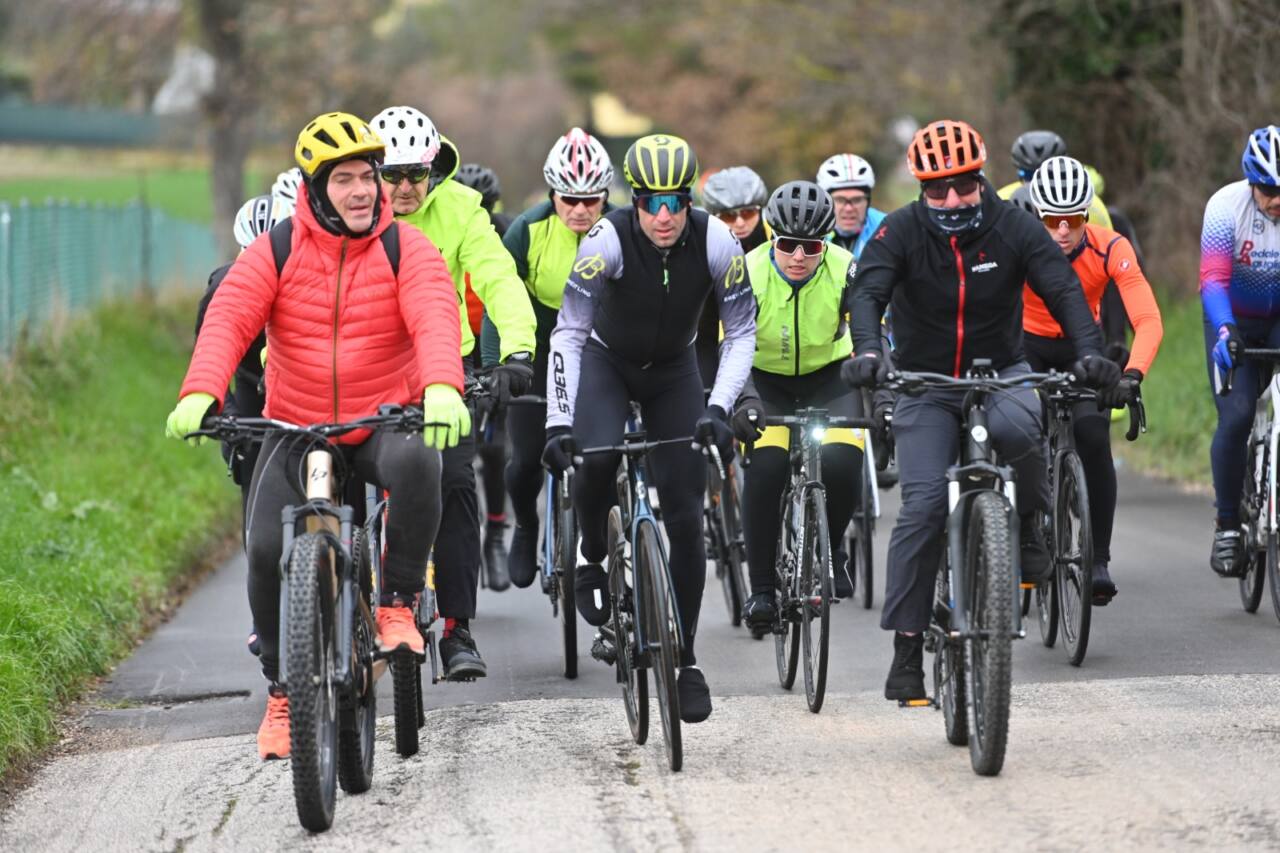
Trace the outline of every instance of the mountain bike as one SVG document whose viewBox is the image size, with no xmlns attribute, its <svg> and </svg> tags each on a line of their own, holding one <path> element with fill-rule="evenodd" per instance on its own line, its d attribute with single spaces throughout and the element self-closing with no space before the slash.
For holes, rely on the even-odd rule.
<svg viewBox="0 0 1280 853">
<path fill-rule="evenodd" d="M 774 627 L 775 657 L 779 682 L 785 690 L 794 685 L 800 652 L 803 647 L 805 695 L 809 710 L 818 714 L 824 702 L 829 652 L 830 608 L 835 601 L 831 545 L 826 506 L 826 490 L 821 480 L 821 443 L 828 429 L 870 427 L 870 420 L 829 416 L 826 409 L 804 408 L 789 416 L 767 416 L 765 425 L 791 427 L 790 474 L 780 499 L 779 536 L 775 566 L 775 587 L 777 620 Z"/>
<path fill-rule="evenodd" d="M 582 449 L 582 455 L 621 453 L 615 481 L 618 501 L 608 514 L 608 578 L 612 609 L 610 623 L 601 627 L 592 650 L 593 657 L 615 666 L 617 681 L 622 685 L 624 706 L 631 734 L 638 745 L 647 742 L 649 724 L 648 673 L 652 671 L 669 768 L 679 772 L 683 761 L 681 726 L 676 678 L 682 647 L 681 623 L 665 549 L 649 497 L 649 487 L 643 460 L 651 450 L 665 445 L 690 444 L 693 437 L 648 441 L 644 430 L 626 432 L 622 444 Z M 712 447 L 711 454 L 718 464 L 718 452 Z"/>
<path fill-rule="evenodd" d="M 404 650 L 385 655 L 376 649 L 376 614 L 381 587 L 382 502 L 376 503 L 362 525 L 356 519 L 358 509 L 344 498 L 349 466 L 333 439 L 356 430 L 378 428 L 418 434 L 424 427 L 420 409 L 384 406 L 377 415 L 347 422 L 302 426 L 271 419 L 208 416 L 195 434 L 237 444 L 284 432 L 305 447 L 302 488 L 306 502 L 282 510 L 283 542 L 281 565 L 279 682 L 289 695 L 291 769 L 296 810 L 302 827 L 316 833 L 332 826 L 338 784 L 349 793 L 363 793 L 372 785 L 376 716 L 376 681 L 388 667 L 403 674 L 395 677 L 397 747 L 401 744 L 403 726 L 411 727 L 414 746 L 423 717 L 418 657 Z"/>
<path fill-rule="evenodd" d="M 1012 640 L 1024 636 L 1021 623 L 1019 531 L 1014 470 L 999 460 L 990 441 L 987 404 L 995 394 L 1036 383 L 1048 388 L 1073 382 L 1068 375 L 1053 373 L 1030 373 L 1000 378 L 987 359 L 976 359 L 963 379 L 936 373 L 897 372 L 886 385 L 898 393 L 917 394 L 930 389 L 964 389 L 960 457 L 946 472 L 949 510 L 945 528 L 946 542 L 938 571 L 931 624 L 925 634 L 925 649 L 933 654 L 934 697 L 921 700 L 903 700 L 903 706 L 932 706 L 942 708 L 947 739 L 954 745 L 968 744 L 972 769 L 980 775 L 996 775 L 1002 769 L 1007 743 L 1012 671 Z"/>
<path fill-rule="evenodd" d="M 1265 391 L 1259 396 L 1249 437 L 1240 515 L 1245 541 L 1245 565 L 1239 578 L 1239 591 L 1242 604 L 1247 613 L 1257 612 L 1265 586 L 1269 582 L 1274 613 L 1280 619 L 1280 528 L 1277 523 L 1277 478 L 1275 460 L 1280 447 L 1280 421 L 1276 418 L 1280 405 L 1280 373 L 1273 370 L 1280 362 L 1280 349 L 1245 348 L 1241 356 L 1262 363 L 1269 374 Z M 1216 375 L 1219 393 L 1228 394 L 1233 384 L 1235 370 L 1230 370 L 1223 381 L 1220 371 Z"/>
<path fill-rule="evenodd" d="M 746 558 L 745 543 L 742 528 L 741 502 L 734 465 L 730 463 L 725 469 L 723 476 L 718 465 L 711 461 L 703 516 L 703 526 L 707 556 L 714 560 L 716 576 L 721 584 L 726 606 L 732 627 L 740 627 L 742 620 L 742 609 L 745 603 L 747 592 L 744 564 Z"/>
</svg>

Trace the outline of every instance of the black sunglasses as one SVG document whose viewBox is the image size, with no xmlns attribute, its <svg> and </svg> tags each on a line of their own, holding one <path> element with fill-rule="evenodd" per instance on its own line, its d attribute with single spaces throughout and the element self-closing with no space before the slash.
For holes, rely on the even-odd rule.
<svg viewBox="0 0 1280 853">
<path fill-rule="evenodd" d="M 1267 198 L 1273 198 L 1280 197 L 1280 185 L 1270 185 L 1255 183 L 1250 185 Z"/>
<path fill-rule="evenodd" d="M 922 183 L 922 189 L 926 197 L 935 200 L 942 200 L 947 197 L 950 189 L 954 188 L 958 195 L 963 196 L 973 193 L 980 186 L 980 179 L 974 175 L 959 175 L 959 176 L 930 180 Z"/>
<path fill-rule="evenodd" d="M 382 180 L 394 186 L 407 178 L 413 184 L 419 184 L 427 178 L 430 170 L 426 167 L 410 167 L 406 168 L 396 167 L 381 167 L 380 172 Z"/>
</svg>

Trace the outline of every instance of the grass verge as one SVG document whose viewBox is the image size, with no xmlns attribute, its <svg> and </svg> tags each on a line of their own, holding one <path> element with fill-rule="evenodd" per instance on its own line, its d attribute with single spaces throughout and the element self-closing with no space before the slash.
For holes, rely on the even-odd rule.
<svg viewBox="0 0 1280 853">
<path fill-rule="evenodd" d="M 128 649 L 179 578 L 234 530 L 238 517 L 238 494 L 229 485 L 215 447 L 195 450 L 163 437 L 163 422 L 173 403 L 191 350 L 192 299 L 156 305 L 133 301 L 106 306 L 62 331 L 57 340 L 28 345 L 0 382 L 0 505 L 6 508 L 0 519 L 0 612 L 0 774 L 40 750 L 54 738 L 56 716 L 92 676 L 105 673 Z"/>
</svg>

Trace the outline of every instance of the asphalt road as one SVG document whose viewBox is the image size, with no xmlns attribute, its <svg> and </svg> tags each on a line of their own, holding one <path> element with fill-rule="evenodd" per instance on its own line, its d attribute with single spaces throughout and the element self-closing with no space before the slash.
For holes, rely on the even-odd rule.
<svg viewBox="0 0 1280 853">
<path fill-rule="evenodd" d="M 1096 611 L 1089 655 L 1081 669 L 1069 666 L 1061 649 L 1042 648 L 1034 622 L 1015 648 L 1015 692 L 1007 761 L 1001 777 L 981 780 L 970 772 L 967 751 L 947 746 L 937 711 L 899 709 L 879 696 L 891 654 L 890 636 L 878 629 L 878 612 L 842 602 L 834 613 L 828 701 L 820 716 L 807 712 L 802 689 L 790 694 L 777 687 L 771 642 L 757 642 L 728 623 L 718 586 L 709 578 L 697 648 L 717 705 L 709 722 L 685 728 L 685 771 L 672 775 L 664 766 L 659 734 L 639 748 L 629 738 L 612 671 L 585 655 L 591 628 L 580 622 L 581 676 L 573 682 L 559 676 L 559 632 L 546 599 L 534 589 L 482 594 L 474 633 L 489 664 L 489 677 L 473 684 L 429 686 L 422 753 L 405 761 L 394 754 L 389 717 L 380 721 L 375 788 L 361 797 L 340 796 L 334 830 L 310 841 L 295 821 L 287 762 L 258 762 L 253 737 L 264 707 L 264 685 L 243 645 L 248 624 L 243 558 L 221 567 L 103 686 L 63 749 L 0 816 L 0 850 L 385 849 L 681 849 L 896 848 L 947 841 L 964 847 L 1107 848 L 1280 846 L 1280 770 L 1280 628 L 1266 600 L 1257 616 L 1241 611 L 1234 581 L 1218 580 L 1206 568 L 1212 516 L 1207 498 L 1127 474 L 1122 477 L 1113 574 L 1121 592 L 1111 606 Z M 888 500 L 877 539 L 877 607 L 892 507 Z M 391 697 L 384 689 L 379 708 L 389 713 Z"/>
</svg>

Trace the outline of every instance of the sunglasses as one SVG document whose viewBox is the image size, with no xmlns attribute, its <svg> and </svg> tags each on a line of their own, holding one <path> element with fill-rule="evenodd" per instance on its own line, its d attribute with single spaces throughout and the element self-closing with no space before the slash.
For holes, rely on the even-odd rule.
<svg viewBox="0 0 1280 853">
<path fill-rule="evenodd" d="M 394 186 L 407 178 L 413 184 L 419 184 L 429 176 L 429 167 L 412 167 L 408 168 L 390 167 L 384 167 L 380 170 L 381 180 Z"/>
<path fill-rule="evenodd" d="M 1267 185 L 1254 183 L 1250 185 L 1265 197 L 1270 198 L 1280 197 L 1280 186 Z"/>
<path fill-rule="evenodd" d="M 1066 223 L 1069 230 L 1074 230 L 1081 227 L 1085 224 L 1087 217 L 1085 213 L 1067 214 L 1042 214 L 1040 217 L 1045 226 L 1051 230 L 1055 231 L 1059 229 L 1062 223 Z"/>
<path fill-rule="evenodd" d="M 969 195 L 977 190 L 980 185 L 979 177 L 972 175 L 962 175 L 953 177 L 930 180 L 922 183 L 922 189 L 926 197 L 935 200 L 942 200 L 946 199 L 950 190 L 954 188 L 959 196 Z"/>
<path fill-rule="evenodd" d="M 671 192 L 669 193 L 655 193 L 635 196 L 634 201 L 637 207 L 644 209 L 651 215 L 657 216 L 665 205 L 672 216 L 683 211 L 691 205 L 692 197 L 690 193 L 684 192 Z"/>
<path fill-rule="evenodd" d="M 731 225 L 740 219 L 746 221 L 758 216 L 760 211 L 759 207 L 751 206 L 740 208 L 739 209 L 722 211 L 716 215 L 723 222 Z"/>
<path fill-rule="evenodd" d="M 773 240 L 776 251 L 788 256 L 793 255 L 799 248 L 806 257 L 813 257 L 819 255 L 824 251 L 825 241 L 821 239 L 809 239 L 775 236 Z"/>
<path fill-rule="evenodd" d="M 589 209 L 593 208 L 603 202 L 605 196 L 601 195 L 580 196 L 561 194 L 556 195 L 565 205 L 571 208 L 581 205 Z"/>
</svg>

